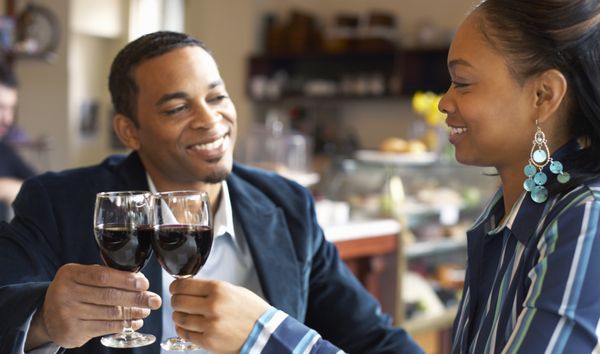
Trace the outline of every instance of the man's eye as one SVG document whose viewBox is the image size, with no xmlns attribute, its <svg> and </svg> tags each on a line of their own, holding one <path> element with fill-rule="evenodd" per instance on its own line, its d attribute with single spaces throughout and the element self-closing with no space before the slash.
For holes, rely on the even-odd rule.
<svg viewBox="0 0 600 354">
<path fill-rule="evenodd" d="M 169 115 L 173 115 L 178 113 L 186 109 L 187 107 L 187 105 L 179 105 L 172 109 L 167 110 L 166 109 L 165 114 Z"/>
<path fill-rule="evenodd" d="M 208 101 L 214 101 L 219 102 L 223 100 L 228 98 L 229 97 L 225 94 L 223 94 L 215 96 Z"/>
</svg>

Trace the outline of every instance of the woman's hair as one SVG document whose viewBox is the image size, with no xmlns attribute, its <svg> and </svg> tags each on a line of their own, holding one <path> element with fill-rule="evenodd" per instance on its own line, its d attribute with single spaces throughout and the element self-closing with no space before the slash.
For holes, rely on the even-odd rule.
<svg viewBox="0 0 600 354">
<path fill-rule="evenodd" d="M 600 0 L 484 0 L 475 10 L 481 21 L 481 30 L 490 45 L 505 56 L 510 69 L 517 80 L 523 82 L 530 77 L 550 69 L 558 69 L 567 79 L 567 109 L 569 120 L 569 133 L 574 138 L 584 138 L 587 143 L 583 149 L 564 159 L 565 170 L 575 177 L 600 173 Z"/>
<path fill-rule="evenodd" d="M 112 63 L 109 78 L 109 88 L 115 112 L 130 118 L 137 124 L 136 109 L 136 102 L 138 90 L 137 84 L 133 76 L 133 70 L 140 64 L 145 61 L 182 47 L 196 46 L 210 52 L 203 42 L 191 36 L 181 33 L 166 31 L 160 31 L 145 35 L 127 44 L 117 55 Z"/>
</svg>

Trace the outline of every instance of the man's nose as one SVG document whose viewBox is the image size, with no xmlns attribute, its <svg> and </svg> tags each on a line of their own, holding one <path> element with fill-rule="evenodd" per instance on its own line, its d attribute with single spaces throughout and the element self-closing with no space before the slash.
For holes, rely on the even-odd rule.
<svg viewBox="0 0 600 354">
<path fill-rule="evenodd" d="M 216 110 L 205 104 L 199 104 L 198 108 L 195 112 L 193 120 L 191 122 L 190 126 L 196 129 L 201 128 L 208 129 L 214 127 L 222 118 L 221 114 Z"/>
</svg>

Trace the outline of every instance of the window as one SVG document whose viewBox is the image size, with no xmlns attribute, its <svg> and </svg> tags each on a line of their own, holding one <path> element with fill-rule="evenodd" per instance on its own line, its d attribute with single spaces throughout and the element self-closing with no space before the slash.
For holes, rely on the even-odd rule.
<svg viewBox="0 0 600 354">
<path fill-rule="evenodd" d="M 168 30 L 180 32 L 184 32 L 184 13 L 185 11 L 184 0 L 131 0 L 130 17 L 129 40 L 133 40 L 145 34 L 161 30 Z"/>
</svg>

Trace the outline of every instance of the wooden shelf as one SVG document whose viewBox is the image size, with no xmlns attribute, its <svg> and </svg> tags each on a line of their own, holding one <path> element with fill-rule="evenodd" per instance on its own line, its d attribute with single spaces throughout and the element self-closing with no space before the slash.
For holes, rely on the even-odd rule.
<svg viewBox="0 0 600 354">
<path fill-rule="evenodd" d="M 441 93 L 446 90 L 450 81 L 446 63 L 447 48 L 435 49 L 418 49 L 400 49 L 387 52 L 328 54 L 270 55 L 256 55 L 248 58 L 248 76 L 247 93 L 255 102 L 269 103 L 283 100 L 304 98 L 309 99 L 363 99 L 391 98 L 403 96 L 410 96 L 419 90 L 429 90 Z M 306 86 L 317 81 L 324 81 L 330 88 L 319 95 L 307 93 Z M 275 93 L 264 94 L 256 87 L 264 84 L 268 86 L 272 84 L 278 86 Z M 355 91 L 347 89 L 348 79 L 363 88 Z M 271 82 L 256 84 L 257 77 Z M 375 84 L 377 89 L 368 88 L 373 84 L 373 77 L 377 77 Z"/>
</svg>

